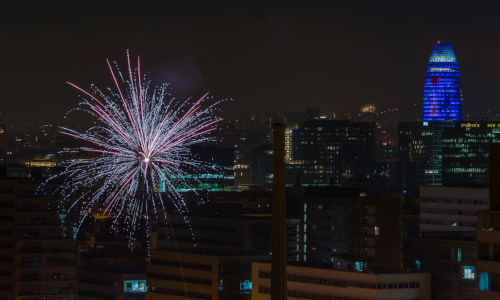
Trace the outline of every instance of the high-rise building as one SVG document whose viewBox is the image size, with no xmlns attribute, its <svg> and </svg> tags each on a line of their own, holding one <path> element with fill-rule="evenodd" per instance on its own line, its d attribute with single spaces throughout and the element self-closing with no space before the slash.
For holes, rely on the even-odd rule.
<svg viewBox="0 0 500 300">
<path fill-rule="evenodd" d="M 287 186 L 298 184 L 318 186 L 365 186 L 373 184 L 373 177 L 375 166 L 375 123 L 329 120 L 314 120 L 305 122 L 292 131 L 292 148 L 291 159 L 287 165 Z"/>
<path fill-rule="evenodd" d="M 455 122 L 455 127 L 446 128 L 443 134 L 442 143 L 442 173 L 443 185 L 450 186 L 456 186 L 460 185 L 467 186 L 487 186 L 489 182 L 488 169 L 489 143 L 500 141 L 500 123 L 483 121 L 479 122 Z"/>
<path fill-rule="evenodd" d="M 168 299 L 175 300 L 189 299 L 206 300 L 250 300 L 252 296 L 252 261 L 266 260 L 269 256 L 263 256 L 206 252 L 202 254 L 162 250 L 151 250 L 151 263 L 146 265 L 147 279 L 148 286 L 146 296 L 146 300 Z"/>
<path fill-rule="evenodd" d="M 0 245 L 0 278 L 3 282 L 0 286 L 0 299 L 65 299 L 72 300 L 77 299 L 78 248 L 75 239 L 77 220 L 68 221 L 71 216 L 58 209 L 62 202 L 62 198 L 55 193 L 56 186 L 47 185 L 43 192 L 36 192 L 38 185 L 35 181 L 30 180 L 2 179 L 0 183 Z M 61 223 L 61 219 L 66 219 L 67 222 Z"/>
<path fill-rule="evenodd" d="M 244 216 L 238 215 L 234 215 L 226 217 L 214 216 L 201 216 L 191 215 L 187 224 L 184 216 L 172 214 L 169 216 L 170 224 L 166 224 L 162 223 L 158 224 L 158 239 L 157 244 L 159 249 L 186 251 L 190 252 L 195 251 L 203 252 L 258 254 L 259 255 L 268 255 L 272 249 L 272 237 L 269 229 L 272 224 L 272 219 L 267 215 Z M 298 261 L 300 258 L 299 243 L 299 219 L 287 219 L 287 250 L 290 261 Z M 172 230 L 175 235 L 175 240 L 172 234 Z"/>
<path fill-rule="evenodd" d="M 123 300 L 144 300 L 147 291 L 146 276 L 145 272 L 137 273 L 130 270 L 131 269 L 115 266 L 83 267 L 79 268 L 78 289 L 78 295 L 80 300 L 110 299 Z"/>
<path fill-rule="evenodd" d="M 200 169 L 188 171 L 185 174 L 173 176 L 173 178 L 179 178 L 188 183 L 180 183 L 176 185 L 176 191 L 179 192 L 198 191 L 219 192 L 223 191 L 229 187 L 234 185 L 235 180 L 234 173 L 234 157 L 235 153 L 233 148 L 227 148 L 207 146 L 190 146 L 191 153 L 195 158 L 205 163 L 204 167 Z M 168 188 L 167 184 L 162 180 L 160 180 L 159 192 L 165 192 Z"/>
<path fill-rule="evenodd" d="M 462 120 L 462 103 L 463 99 L 459 69 L 455 55 L 452 48 L 449 44 L 443 43 L 438 41 L 430 57 L 425 84 L 423 100 L 423 121 L 457 121 Z"/>
<path fill-rule="evenodd" d="M 474 231 L 464 232 L 465 231 L 443 232 L 424 232 L 421 237 L 410 239 L 410 247 L 412 262 L 410 265 L 411 270 L 431 273 L 432 291 L 432 299 L 446 299 L 469 300 L 477 299 L 478 282 L 477 269 L 477 248 L 476 235 Z"/>
<path fill-rule="evenodd" d="M 348 254 L 364 265 L 365 269 L 370 268 L 398 270 L 401 265 L 401 242 L 402 238 L 401 221 L 401 199 L 369 194 L 363 190 L 314 187 L 300 188 L 294 187 L 289 190 L 287 199 L 288 213 L 301 216 L 303 225 L 302 238 L 302 248 L 303 260 L 313 263 L 326 264 L 331 264 L 338 255 Z"/>
<path fill-rule="evenodd" d="M 431 277 L 429 273 L 391 272 L 364 272 L 335 270 L 328 266 L 294 265 L 288 264 L 287 269 L 287 289 L 288 299 L 348 300 L 361 299 L 367 300 L 384 299 L 402 299 L 429 300 L 431 295 Z M 271 300 L 271 271 L 271 264 L 264 262 L 252 262 L 252 300 Z"/>
<path fill-rule="evenodd" d="M 478 212 L 478 230 L 477 228 L 478 253 L 477 270 L 479 274 L 478 283 L 478 299 L 499 299 L 500 295 L 500 144 L 492 143 L 489 150 L 490 156 L 489 155 L 490 209 Z"/>
<path fill-rule="evenodd" d="M 262 145 L 252 150 L 251 155 L 251 168 L 252 184 L 260 185 L 268 188 L 272 187 L 273 179 L 273 151 L 271 145 Z"/>
<path fill-rule="evenodd" d="M 418 185 L 433 186 L 479 186 L 486 187 L 488 183 L 488 167 L 489 143 L 500 141 L 500 123 L 481 121 L 471 122 L 437 121 L 431 122 L 426 121 L 422 122 L 398 122 L 399 135 L 398 139 L 399 145 L 399 167 L 398 186 L 410 190 L 415 189 Z"/>
<path fill-rule="evenodd" d="M 423 122 L 402 122 L 398 123 L 399 136 L 398 136 L 400 167 L 400 180 L 399 185 L 405 189 L 414 189 L 419 186 L 423 185 L 430 186 L 442 186 L 442 163 L 443 159 L 442 150 L 442 146 L 443 135 L 446 128 L 455 126 L 455 122 L 451 121 L 437 121 L 431 122 L 425 121 Z"/>
</svg>

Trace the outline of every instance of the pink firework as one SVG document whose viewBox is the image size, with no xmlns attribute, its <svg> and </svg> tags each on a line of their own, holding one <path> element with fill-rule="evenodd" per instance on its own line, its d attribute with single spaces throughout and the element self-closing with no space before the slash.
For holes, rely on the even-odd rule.
<svg viewBox="0 0 500 300">
<path fill-rule="evenodd" d="M 82 222 L 88 216 L 94 214 L 110 215 L 117 219 L 123 217 L 132 233 L 140 216 L 148 217 L 151 212 L 165 212 L 165 201 L 171 200 L 181 213 L 185 210 L 182 197 L 177 191 L 177 186 L 190 184 L 183 179 L 188 172 L 195 172 L 205 168 L 205 164 L 195 159 L 190 153 L 189 146 L 195 144 L 212 140 L 210 133 L 216 129 L 216 124 L 222 120 L 213 114 L 220 101 L 204 106 L 208 98 L 208 93 L 196 101 L 177 101 L 167 93 L 167 83 L 150 89 L 150 83 L 141 73 L 139 56 L 135 70 L 132 65 L 127 51 L 128 71 L 126 75 L 122 74 L 116 65 L 107 62 L 114 84 L 114 89 L 109 88 L 104 92 L 94 87 L 89 92 L 72 83 L 67 83 L 85 95 L 80 107 L 95 117 L 97 125 L 81 133 L 68 128 L 62 128 L 61 133 L 85 142 L 89 146 L 81 149 L 94 154 L 91 159 L 85 159 L 69 161 L 65 170 L 59 176 L 65 177 L 65 187 L 68 192 L 67 198 L 78 196 L 72 206 L 81 203 Z"/>
</svg>

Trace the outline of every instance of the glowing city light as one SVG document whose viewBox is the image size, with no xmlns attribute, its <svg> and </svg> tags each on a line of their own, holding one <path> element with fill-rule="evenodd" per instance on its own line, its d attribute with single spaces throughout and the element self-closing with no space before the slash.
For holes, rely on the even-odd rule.
<svg viewBox="0 0 500 300">
<path fill-rule="evenodd" d="M 425 84 L 423 100 L 423 121 L 456 121 L 462 119 L 462 101 L 463 101 L 460 77 L 457 61 L 454 53 L 452 47 L 448 44 L 438 41 L 432 52 L 429 62 Z"/>
</svg>

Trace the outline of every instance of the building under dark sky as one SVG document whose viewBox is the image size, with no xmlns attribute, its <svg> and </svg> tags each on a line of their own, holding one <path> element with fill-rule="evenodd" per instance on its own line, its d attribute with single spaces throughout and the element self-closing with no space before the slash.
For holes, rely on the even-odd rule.
<svg viewBox="0 0 500 300">
<path fill-rule="evenodd" d="M 459 121 L 463 119 L 462 106 L 463 98 L 459 70 L 457 60 L 452 48 L 449 44 L 438 41 L 432 52 L 429 62 L 425 84 L 423 103 L 423 121 Z"/>
<path fill-rule="evenodd" d="M 142 57 L 143 65 L 155 80 L 171 82 L 174 95 L 199 97 L 207 90 L 219 98 L 233 97 L 235 101 L 224 105 L 224 117 L 242 116 L 257 110 L 302 111 L 306 105 L 320 107 L 325 112 L 358 111 L 362 105 L 373 104 L 379 107 L 400 107 L 402 120 L 416 120 L 421 114 L 423 87 L 430 48 L 439 40 L 452 44 L 459 61 L 465 98 L 464 115 L 488 117 L 499 111 L 498 94 L 500 40 L 498 36 L 500 21 L 497 17 L 498 8 L 484 3 L 459 3 L 452 1 L 419 2 L 414 5 L 398 1 L 366 1 L 354 4 L 306 5 L 275 5 L 239 7 L 234 4 L 208 3 L 200 5 L 189 4 L 169 4 L 156 5 L 134 2 L 115 4 L 94 3 L 63 5 L 24 2 L 17 5 L 4 6 L 0 18 L 2 100 L 0 104 L 0 122 L 19 126 L 61 122 L 65 113 L 78 103 L 78 93 L 64 83 L 69 80 L 83 86 L 95 83 L 102 87 L 110 84 L 105 58 L 117 59 L 123 66 L 126 48 Z"/>
</svg>

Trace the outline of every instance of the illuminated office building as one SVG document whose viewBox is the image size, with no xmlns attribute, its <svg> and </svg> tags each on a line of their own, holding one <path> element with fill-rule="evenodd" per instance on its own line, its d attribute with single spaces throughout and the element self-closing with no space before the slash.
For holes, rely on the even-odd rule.
<svg viewBox="0 0 500 300">
<path fill-rule="evenodd" d="M 360 186 L 372 184 L 375 166 L 376 147 L 375 138 L 375 123 L 367 122 L 354 122 L 343 120 L 312 120 L 302 124 L 292 131 L 292 156 L 287 165 L 287 185 L 291 186 L 296 184 L 318 186 Z"/>
<path fill-rule="evenodd" d="M 500 139 L 500 123 L 496 122 L 456 122 L 454 127 L 448 128 L 444 131 L 442 142 L 442 152 L 443 184 L 448 186 L 467 185 L 487 186 L 489 182 L 488 171 L 489 143 L 497 143 Z"/>
<path fill-rule="evenodd" d="M 398 136 L 401 182 L 398 184 L 405 189 L 414 189 L 419 186 L 423 185 L 430 186 L 441 186 L 443 178 L 442 170 L 443 156 L 442 151 L 443 145 L 442 140 L 446 128 L 455 126 L 455 122 L 449 121 L 441 121 L 429 122 L 425 121 L 423 122 L 402 122 L 398 123 L 399 136 Z"/>
<path fill-rule="evenodd" d="M 398 123 L 399 133 L 399 170 L 400 174 L 398 186 L 408 189 L 415 189 L 418 185 L 435 186 L 488 186 L 488 168 L 489 144 L 498 142 L 500 138 L 500 123 L 483 121 L 475 122 L 467 122 L 437 121 L 435 122 L 402 122 Z"/>
<path fill-rule="evenodd" d="M 430 58 L 426 76 L 423 100 L 423 121 L 458 121 L 462 120 L 462 104 L 463 98 L 459 70 L 456 58 L 452 48 L 449 44 L 438 42 L 433 51 Z"/>
<path fill-rule="evenodd" d="M 223 191 L 229 187 L 234 185 L 235 179 L 234 172 L 234 161 L 235 151 L 231 148 L 224 148 L 209 146 L 190 146 L 191 153 L 196 159 L 205 163 L 204 167 L 197 170 L 189 170 L 184 174 L 172 176 L 172 180 L 181 179 L 176 186 L 177 192 L 199 191 L 218 192 Z M 159 191 L 164 193 L 168 189 L 167 184 L 160 179 Z"/>
</svg>

